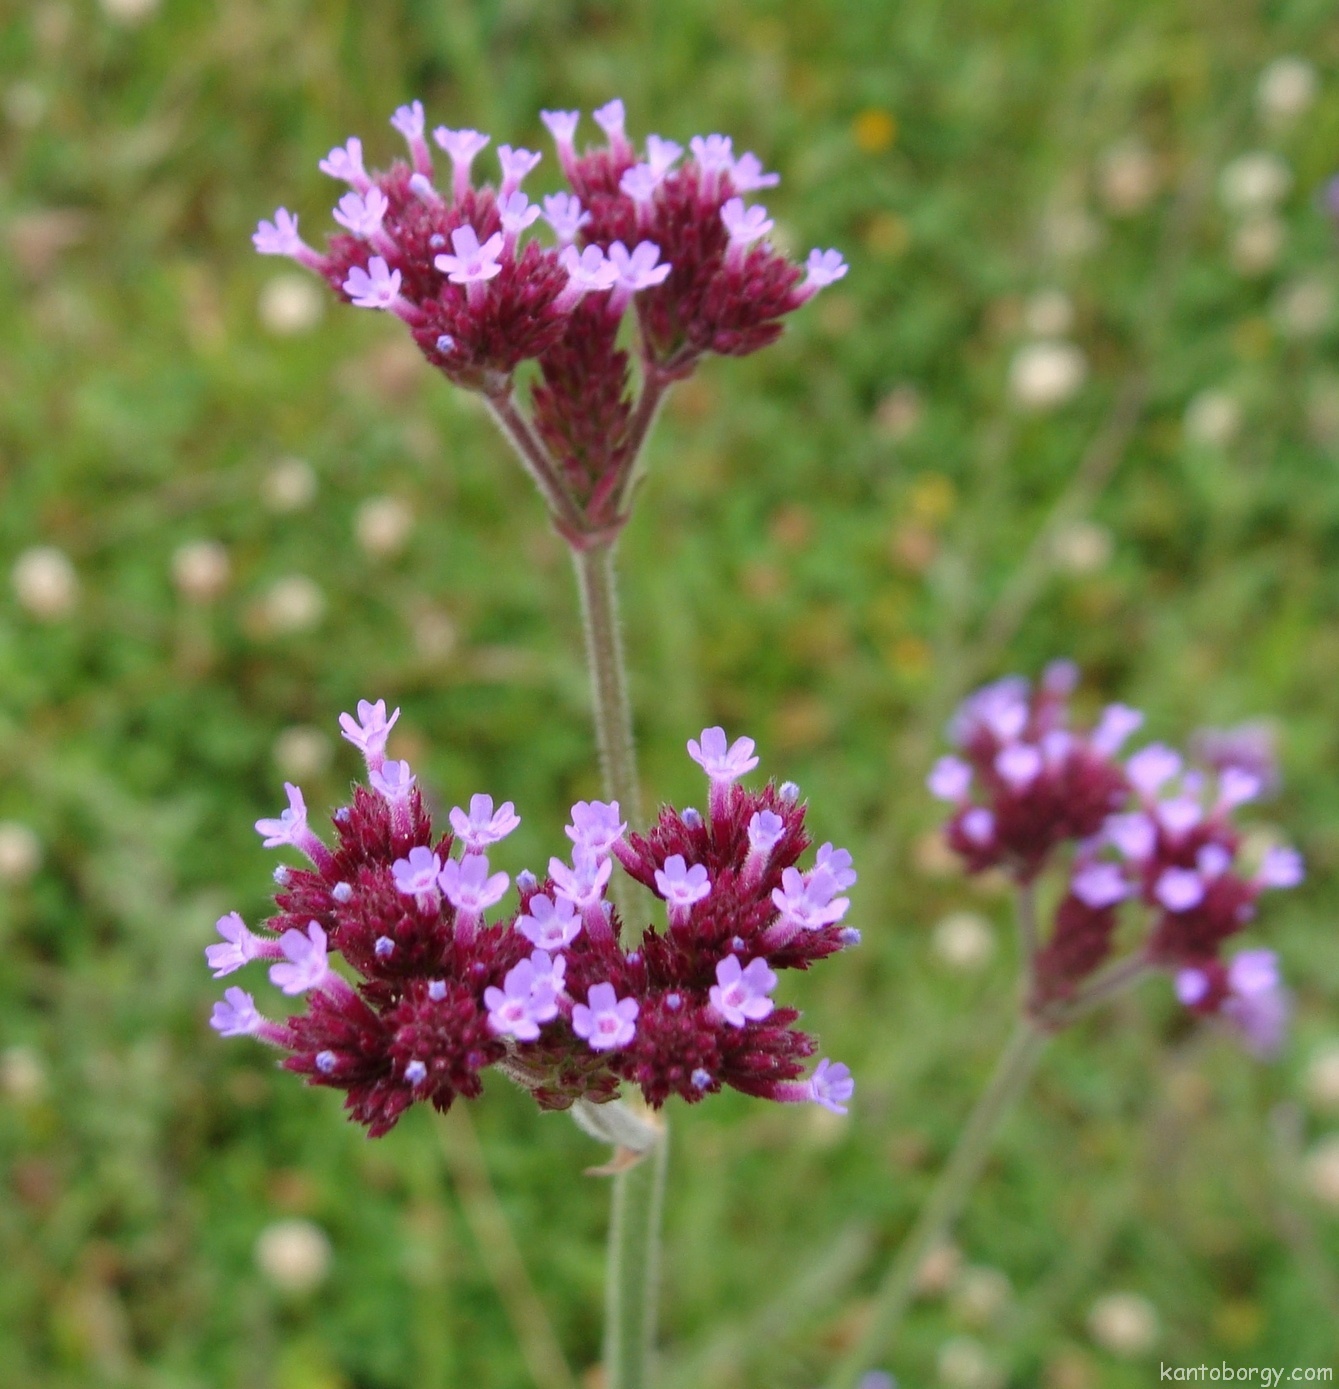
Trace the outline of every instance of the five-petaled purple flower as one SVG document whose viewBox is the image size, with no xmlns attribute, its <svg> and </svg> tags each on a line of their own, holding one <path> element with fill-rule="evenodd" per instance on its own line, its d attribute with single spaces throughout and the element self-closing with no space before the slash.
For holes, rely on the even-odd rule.
<svg viewBox="0 0 1339 1389">
<path fill-rule="evenodd" d="M 606 981 L 592 985 L 588 993 L 588 1005 L 577 1004 L 573 1007 L 571 1025 L 576 1034 L 587 1041 L 592 1050 L 603 1051 L 626 1047 L 635 1036 L 639 1005 L 634 998 L 618 999 L 614 986 Z"/>
<path fill-rule="evenodd" d="M 461 807 L 455 807 L 450 811 L 449 820 L 455 835 L 473 854 L 509 836 L 521 823 L 511 801 L 503 802 L 495 811 L 493 798 L 486 794 L 475 794 L 471 799 L 468 815 Z"/>
<path fill-rule="evenodd" d="M 743 968 L 737 956 L 732 953 L 719 962 L 716 968 L 717 984 L 708 991 L 711 1004 L 729 1025 L 741 1029 L 750 1021 L 761 1021 L 772 1013 L 774 1005 L 769 995 L 776 985 L 778 976 L 768 968 L 765 958 L 756 958 Z"/>
</svg>

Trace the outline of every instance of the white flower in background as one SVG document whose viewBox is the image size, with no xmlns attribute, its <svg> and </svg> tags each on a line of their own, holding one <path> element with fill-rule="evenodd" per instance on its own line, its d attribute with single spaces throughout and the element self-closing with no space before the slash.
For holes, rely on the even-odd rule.
<svg viewBox="0 0 1339 1389">
<path fill-rule="evenodd" d="M 975 972 L 987 966 L 994 956 L 996 945 L 995 934 L 989 922 L 980 915 L 969 912 L 955 912 L 939 920 L 932 933 L 931 944 L 936 957 L 951 969 L 962 972 Z"/>
<path fill-rule="evenodd" d="M 308 276 L 292 273 L 285 273 L 271 277 L 262 288 L 258 303 L 259 316 L 265 329 L 275 336 L 294 336 L 310 331 L 319 324 L 324 315 L 325 299 L 318 284 Z"/>
<path fill-rule="evenodd" d="M 173 582 L 180 594 L 190 602 L 208 604 L 219 598 L 227 588 L 231 578 L 231 564 L 227 550 L 219 541 L 200 540 L 182 544 L 173 554 L 171 567 Z"/>
<path fill-rule="evenodd" d="M 1156 194 L 1159 182 L 1159 172 L 1156 159 L 1142 141 L 1133 138 L 1122 141 L 1108 150 L 1100 160 L 1098 168 L 1098 190 L 1104 207 L 1109 214 L 1116 217 L 1131 217 L 1144 210 Z"/>
<path fill-rule="evenodd" d="M 355 520 L 355 532 L 359 544 L 366 554 L 375 558 L 393 557 L 403 551 L 413 530 L 415 519 L 411 506 L 403 499 L 391 496 L 370 498 L 359 507 Z"/>
<path fill-rule="evenodd" d="M 1089 521 L 1075 521 L 1058 530 L 1052 541 L 1052 560 L 1058 568 L 1071 575 L 1082 576 L 1098 572 L 1108 565 L 1114 552 L 1114 541 L 1110 531 L 1099 524 Z"/>
<path fill-rule="evenodd" d="M 32 1047 L 25 1045 L 15 1045 L 7 1048 L 0 1055 L 0 1092 L 20 1105 L 31 1104 L 42 1098 L 47 1082 L 46 1069 L 39 1053 Z"/>
<path fill-rule="evenodd" d="M 37 546 L 24 551 L 15 562 L 12 572 L 13 587 L 18 603 L 33 616 L 44 621 L 54 621 L 69 616 L 76 606 L 79 595 L 79 582 L 74 566 L 65 552 L 53 546 Z"/>
<path fill-rule="evenodd" d="M 1087 1320 L 1088 1330 L 1095 1343 L 1113 1355 L 1123 1358 L 1138 1358 L 1148 1353 L 1155 1345 L 1160 1335 L 1160 1324 L 1156 1309 L 1148 1299 L 1137 1293 L 1120 1291 L 1106 1294 L 1095 1300 L 1090 1309 Z"/>
<path fill-rule="evenodd" d="M 280 1292 L 295 1294 L 310 1292 L 323 1283 L 328 1275 L 332 1253 L 329 1238 L 317 1225 L 307 1219 L 291 1218 L 277 1221 L 267 1226 L 260 1234 L 255 1245 L 255 1262 L 262 1275 Z"/>
<path fill-rule="evenodd" d="M 1029 299 L 1024 310 L 1024 324 L 1028 332 L 1038 337 L 1059 337 L 1069 332 L 1074 324 L 1074 310 L 1072 302 L 1068 295 L 1058 288 L 1048 288 L 1038 292 Z"/>
<path fill-rule="evenodd" d="M 41 844 L 35 832 L 26 825 L 15 821 L 0 822 L 0 882 L 11 884 L 20 884 L 31 878 L 41 866 L 42 858 Z"/>
<path fill-rule="evenodd" d="M 970 1266 L 961 1270 L 954 1283 L 950 1295 L 950 1304 L 955 1315 L 971 1326 L 983 1328 L 996 1321 L 1004 1312 L 1012 1301 L 1013 1291 L 1008 1275 L 996 1268 L 987 1266 Z"/>
<path fill-rule="evenodd" d="M 321 588 L 311 579 L 302 575 L 290 575 L 276 580 L 265 597 L 263 612 L 266 625 L 271 632 L 284 634 L 308 631 L 320 624 L 326 612 L 326 598 Z"/>
<path fill-rule="evenodd" d="M 1243 215 L 1271 212 L 1287 195 L 1292 185 L 1293 175 L 1287 163 L 1277 154 L 1267 151 L 1254 151 L 1240 156 L 1224 167 L 1220 176 L 1219 192 L 1222 203 L 1232 213 Z"/>
<path fill-rule="evenodd" d="M 159 9 L 160 0 L 99 0 L 101 9 L 107 18 L 113 22 L 127 26 L 133 26 L 145 22 Z"/>
<path fill-rule="evenodd" d="M 1082 385 L 1087 375 L 1087 364 L 1083 353 L 1071 343 L 1058 341 L 1039 341 L 1022 346 L 1016 352 L 1011 363 L 1009 377 L 1010 392 L 1016 404 L 1027 410 L 1041 412 L 1056 408 L 1072 398 Z"/>
<path fill-rule="evenodd" d="M 269 510 L 281 514 L 299 511 L 310 505 L 316 496 L 317 486 L 316 474 L 309 463 L 299 458 L 289 457 L 279 460 L 267 473 L 261 484 L 261 499 Z"/>
<path fill-rule="evenodd" d="M 944 1342 L 939 1351 L 937 1359 L 938 1381 L 949 1389 L 1000 1389 L 1004 1382 L 1003 1373 L 993 1363 L 980 1343 L 970 1337 L 960 1336 Z"/>
<path fill-rule="evenodd" d="M 1185 412 L 1183 427 L 1187 439 L 1197 444 L 1220 448 L 1228 445 L 1238 436 L 1242 421 L 1241 409 L 1234 397 L 1222 390 L 1205 389 L 1192 398 Z"/>
<path fill-rule="evenodd" d="M 891 442 L 901 442 L 910 437 L 917 429 L 923 416 L 923 405 L 917 388 L 912 383 L 899 383 L 880 402 L 876 411 L 876 424 L 880 434 Z"/>
<path fill-rule="evenodd" d="M 1312 1058 L 1305 1073 L 1305 1089 L 1308 1100 L 1317 1110 L 1339 1112 L 1339 1041 L 1331 1041 L 1318 1050 Z"/>
<path fill-rule="evenodd" d="M 1333 295 L 1329 285 L 1319 279 L 1312 277 L 1297 280 L 1283 287 L 1279 292 L 1273 304 L 1273 318 L 1283 335 L 1292 339 L 1313 338 L 1322 332 L 1330 320 L 1333 307 Z"/>
<path fill-rule="evenodd" d="M 1286 240 L 1286 227 L 1278 218 L 1271 215 L 1253 216 L 1239 227 L 1232 239 L 1230 253 L 1233 266 L 1242 276 L 1255 277 L 1270 271 L 1277 263 Z"/>
<path fill-rule="evenodd" d="M 277 769 L 286 780 L 295 782 L 317 778 L 329 768 L 334 752 L 332 740 L 320 729 L 309 725 L 296 725 L 283 730 L 276 739 L 272 751 L 272 756 Z"/>
<path fill-rule="evenodd" d="M 1256 95 L 1258 109 L 1263 119 L 1276 128 L 1284 126 L 1305 112 L 1315 101 L 1319 84 L 1316 70 L 1311 63 L 1300 57 L 1290 55 L 1277 58 L 1264 69 L 1257 84 Z"/>
</svg>

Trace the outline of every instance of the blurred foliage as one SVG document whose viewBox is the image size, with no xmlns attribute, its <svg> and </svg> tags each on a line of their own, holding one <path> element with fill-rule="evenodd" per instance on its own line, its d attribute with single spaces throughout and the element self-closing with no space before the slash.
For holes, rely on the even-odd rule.
<svg viewBox="0 0 1339 1389">
<path fill-rule="evenodd" d="M 1069 653 L 1084 667 L 1087 704 L 1118 696 L 1145 707 L 1158 737 L 1265 716 L 1280 733 L 1286 791 L 1263 811 L 1308 854 L 1312 884 L 1263 914 L 1299 998 L 1294 1042 L 1270 1068 L 1188 1028 L 1160 982 L 1061 1042 L 1003 1141 L 959 1235 L 965 1267 L 1002 1270 L 1013 1292 L 989 1307 L 964 1274 L 918 1304 L 895 1366 L 906 1382 L 1078 1389 L 1148 1384 L 1158 1362 L 1311 1365 L 1334 1353 L 1339 1227 L 1301 1182 L 1298 1158 L 1336 1122 L 1304 1100 L 1307 1062 L 1337 1031 L 1333 871 L 1339 863 L 1339 377 L 1334 234 L 1318 201 L 1339 144 L 1339 26 L 1322 1 L 874 0 L 486 1 L 38 0 L 0 19 L 0 555 L 16 579 L 0 607 L 0 1039 L 0 1379 L 13 1389 L 100 1385 L 398 1389 L 531 1383 L 427 1114 L 372 1144 L 248 1043 L 220 1044 L 204 1025 L 216 987 L 199 958 L 220 910 L 263 914 L 270 869 L 250 827 L 295 776 L 314 805 L 333 803 L 356 766 L 333 721 L 361 695 L 404 705 L 399 744 L 448 805 L 481 788 L 517 801 L 525 821 L 502 863 L 512 873 L 553 850 L 570 800 L 597 792 L 572 584 L 537 501 L 474 403 L 433 380 L 391 320 L 339 309 L 248 247 L 253 223 L 282 201 L 319 229 L 333 196 L 315 161 L 352 131 L 384 160 L 393 106 L 421 95 L 433 118 L 546 149 L 536 111 L 626 96 L 633 131 L 727 131 L 785 176 L 769 204 L 790 243 L 842 246 L 853 270 L 759 358 L 711 363 L 671 401 L 621 563 L 647 797 L 700 797 L 683 740 L 716 719 L 758 738 L 766 770 L 801 782 L 819 832 L 856 851 L 862 951 L 786 991 L 861 1083 L 851 1121 L 727 1099 L 675 1117 L 664 1341 L 672 1384 L 807 1389 L 854 1330 L 879 1266 L 912 1216 L 1009 1027 L 1008 901 L 945 870 L 922 780 L 951 705 L 976 680 Z M 493 1184 L 564 1348 L 580 1374 L 597 1361 L 605 1188 L 580 1172 L 599 1156 L 573 1126 L 494 1083 L 474 1114 Z M 260 1232 L 293 1216 L 315 1222 L 334 1251 L 327 1279 L 308 1293 L 279 1293 L 255 1263 Z M 1155 1307 L 1161 1336 L 1142 1360 L 1095 1341 L 1088 1311 L 1109 1291 L 1135 1291 Z M 1314 63 L 1315 101 L 1292 117 L 1260 106 L 1261 72 L 1288 53 Z M 1225 169 L 1251 150 L 1279 159 L 1291 185 L 1254 205 Z M 973 968 L 947 961 L 932 927 L 965 907 L 985 924 Z"/>
</svg>

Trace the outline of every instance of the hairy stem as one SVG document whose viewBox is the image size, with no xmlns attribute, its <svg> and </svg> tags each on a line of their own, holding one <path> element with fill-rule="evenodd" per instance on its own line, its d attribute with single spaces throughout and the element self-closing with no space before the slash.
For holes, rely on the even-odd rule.
<svg viewBox="0 0 1339 1389">
<path fill-rule="evenodd" d="M 828 1380 L 825 1389 L 853 1389 L 859 1378 L 890 1348 L 915 1290 L 916 1279 L 927 1254 L 948 1236 L 984 1166 L 1000 1124 L 1030 1080 L 1049 1037 L 1022 1018 L 1001 1055 L 991 1079 L 972 1112 L 949 1159 L 917 1219 L 903 1241 L 878 1290 L 868 1326 L 854 1347 L 843 1357 Z"/>
<path fill-rule="evenodd" d="M 483 398 L 497 426 L 512 445 L 523 467 L 541 494 L 554 520 L 563 531 L 570 535 L 579 534 L 585 526 L 584 518 L 563 482 L 550 455 L 525 418 L 518 409 L 508 389 L 507 393 L 485 394 Z"/>
</svg>

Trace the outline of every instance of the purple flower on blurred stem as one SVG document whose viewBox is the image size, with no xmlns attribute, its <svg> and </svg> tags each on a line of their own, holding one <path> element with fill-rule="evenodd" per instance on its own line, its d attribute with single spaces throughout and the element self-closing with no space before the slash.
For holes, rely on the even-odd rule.
<svg viewBox="0 0 1339 1389">
<path fill-rule="evenodd" d="M 1178 754 L 1161 744 L 1151 744 L 1129 758 L 1125 768 L 1128 779 L 1138 793 L 1147 799 L 1155 797 L 1162 786 L 1180 772 L 1182 763 Z"/>
<path fill-rule="evenodd" d="M 298 216 L 281 207 L 276 210 L 273 222 L 261 220 L 252 238 L 255 249 L 261 254 L 286 256 L 319 274 L 323 274 L 328 263 L 327 258 L 317 252 L 303 241 L 298 232 Z"/>
<path fill-rule="evenodd" d="M 695 160 L 704 175 L 704 183 L 709 194 L 714 196 L 719 186 L 719 175 L 733 169 L 734 163 L 731 138 L 720 134 L 711 134 L 705 137 L 695 136 L 690 141 L 690 149 Z"/>
<path fill-rule="evenodd" d="M 471 853 L 475 853 L 509 836 L 521 823 L 511 801 L 503 802 L 495 812 L 492 796 L 485 794 L 476 794 L 471 797 L 468 816 L 461 807 L 454 807 L 450 812 L 449 819 L 454 833 Z"/>
<path fill-rule="evenodd" d="M 776 186 L 780 183 L 780 174 L 764 172 L 760 159 L 753 152 L 746 152 L 735 160 L 731 176 L 733 185 L 739 193 L 745 194 Z"/>
<path fill-rule="evenodd" d="M 401 760 L 384 761 L 379 769 L 369 769 L 369 783 L 383 798 L 391 809 L 393 826 L 399 831 L 406 831 L 410 824 L 410 803 L 416 780 L 407 761 Z"/>
<path fill-rule="evenodd" d="M 332 178 L 349 183 L 359 193 L 365 192 L 372 185 L 363 165 L 361 140 L 357 137 L 349 137 L 345 146 L 333 148 L 324 160 L 319 162 L 318 169 Z"/>
<path fill-rule="evenodd" d="M 825 869 L 817 869 L 806 879 L 796 868 L 787 867 L 782 874 L 782 887 L 772 890 L 772 900 L 781 918 L 761 939 L 768 948 L 777 948 L 798 930 L 813 931 L 840 921 L 849 907 L 849 899 L 835 897 L 837 886 L 835 877 Z"/>
<path fill-rule="evenodd" d="M 399 107 L 392 116 L 390 123 L 405 139 L 410 151 L 416 173 L 420 177 L 429 178 L 433 171 L 433 164 L 429 148 L 424 137 L 426 124 L 424 108 L 421 101 L 415 100 L 410 104 Z"/>
<path fill-rule="evenodd" d="M 769 995 L 776 985 L 777 977 L 763 958 L 755 958 L 746 968 L 741 967 L 738 957 L 731 953 L 716 965 L 717 984 L 709 990 L 709 1002 L 730 1026 L 742 1028 L 750 1021 L 761 1021 L 770 1015 L 774 1006 Z"/>
<path fill-rule="evenodd" d="M 740 196 L 728 199 L 721 209 L 721 218 L 729 237 L 728 264 L 741 264 L 748 247 L 773 229 L 774 224 L 762 206 L 746 206 Z"/>
<path fill-rule="evenodd" d="M 517 917 L 515 926 L 535 946 L 547 951 L 559 950 L 570 944 L 582 930 L 582 922 L 571 900 L 558 896 L 556 901 L 543 894 L 536 894 L 530 898 L 526 912 Z"/>
<path fill-rule="evenodd" d="M 552 1003 L 543 1005 L 545 1009 L 551 1006 L 553 1011 L 540 1021 L 545 1021 L 557 1014 L 556 998 L 563 988 L 565 982 L 566 960 L 562 954 L 554 955 L 542 948 L 532 952 L 529 962 L 534 972 L 533 991 L 546 991 L 551 995 Z"/>
<path fill-rule="evenodd" d="M 1283 889 L 1295 887 L 1301 884 L 1305 875 L 1304 863 L 1300 854 L 1290 847 L 1272 847 L 1266 853 L 1256 876 L 1256 882 L 1261 888 Z"/>
<path fill-rule="evenodd" d="M 714 726 L 703 730 L 700 739 L 688 739 L 687 747 L 690 757 L 704 769 L 711 781 L 710 804 L 713 820 L 720 820 L 726 812 L 730 788 L 734 782 L 758 765 L 758 758 L 753 755 L 755 746 L 754 740 L 743 736 L 728 745 L 725 731 L 719 726 Z"/>
<path fill-rule="evenodd" d="M 490 137 L 472 129 L 452 130 L 445 127 L 437 127 L 433 132 L 434 141 L 448 154 L 453 166 L 453 198 L 458 205 L 471 190 L 471 168 L 474 158 L 490 143 Z"/>
<path fill-rule="evenodd" d="M 230 987 L 225 991 L 223 1000 L 215 1003 L 210 1021 L 211 1027 L 223 1036 L 252 1036 L 277 1045 L 283 1045 L 284 1031 L 282 1027 L 263 1018 L 256 1009 L 253 996 L 239 987 Z"/>
<path fill-rule="evenodd" d="M 1104 756 L 1114 756 L 1129 737 L 1142 726 L 1144 716 L 1141 712 L 1120 704 L 1112 704 L 1105 709 L 1098 723 L 1089 735 L 1088 742 L 1095 751 Z"/>
<path fill-rule="evenodd" d="M 1123 856 L 1134 861 L 1142 861 L 1151 856 L 1156 846 L 1156 827 L 1149 816 L 1141 812 L 1111 815 L 1105 822 L 1104 829 L 1105 835 Z"/>
<path fill-rule="evenodd" d="M 955 803 L 962 801 L 967 797 L 972 781 L 972 768 L 957 756 L 947 755 L 938 759 L 927 778 L 928 790 L 938 799 Z"/>
<path fill-rule="evenodd" d="M 815 864 L 815 873 L 822 869 L 830 874 L 837 890 L 842 891 L 854 885 L 858 879 L 858 875 L 853 868 L 853 857 L 847 849 L 835 849 L 831 842 L 826 842 L 817 849 Z"/>
<path fill-rule="evenodd" d="M 625 107 L 621 99 L 614 98 L 604 106 L 595 110 L 592 114 L 595 121 L 605 133 L 611 152 L 619 159 L 630 157 L 632 149 L 625 135 Z"/>
<path fill-rule="evenodd" d="M 1196 871 L 1177 868 L 1167 868 L 1159 877 L 1154 889 L 1154 895 L 1159 903 L 1170 912 L 1179 913 L 1192 910 L 1200 905 L 1204 897 L 1204 883 Z"/>
<path fill-rule="evenodd" d="M 276 959 L 282 956 L 278 940 L 257 936 L 249 930 L 237 912 L 232 912 L 218 919 L 216 928 L 224 943 L 208 946 L 205 952 L 208 965 L 214 972 L 213 978 L 224 977 L 256 959 Z"/>
<path fill-rule="evenodd" d="M 1070 886 L 1071 893 L 1093 911 L 1098 911 L 1114 905 L 1129 896 L 1132 890 L 1117 865 L 1103 862 L 1087 864 L 1074 873 Z"/>
<path fill-rule="evenodd" d="M 488 987 L 484 993 L 484 1003 L 488 1011 L 488 1025 L 495 1034 L 512 1036 L 521 1041 L 534 1041 L 540 1036 L 540 1024 L 556 1016 L 557 1008 L 552 987 L 535 988 L 535 967 L 529 959 L 519 962 L 505 976 L 503 989 Z"/>
<path fill-rule="evenodd" d="M 572 821 L 564 831 L 577 847 L 583 848 L 598 856 L 608 856 L 614 845 L 622 840 L 627 828 L 627 823 L 621 820 L 618 802 L 580 801 L 571 807 Z"/>
<path fill-rule="evenodd" d="M 1221 773 L 1219 779 L 1219 793 L 1216 808 L 1219 812 L 1232 810 L 1258 797 L 1262 789 L 1261 781 L 1255 774 L 1237 767 L 1226 767 Z"/>
<path fill-rule="evenodd" d="M 1278 1053 L 1284 1041 L 1291 1012 L 1291 997 L 1281 984 L 1276 953 L 1268 950 L 1249 950 L 1239 953 L 1229 964 L 1227 974 L 1228 996 L 1221 1005 L 1221 1013 L 1235 1026 L 1248 1050 L 1260 1057 L 1268 1057 Z"/>
<path fill-rule="evenodd" d="M 545 196 L 543 200 L 543 216 L 553 230 L 560 246 L 566 246 L 574 241 L 581 227 L 590 221 L 590 214 L 583 209 L 579 199 L 572 194 L 559 193 Z"/>
<path fill-rule="evenodd" d="M 806 278 L 798 291 L 805 299 L 810 298 L 821 289 L 834 284 L 848 273 L 848 267 L 839 251 L 834 249 L 820 250 L 816 248 L 810 252 L 806 265 Z"/>
<path fill-rule="evenodd" d="M 354 306 L 394 312 L 408 323 L 416 321 L 420 312 L 399 295 L 402 279 L 400 271 L 390 269 L 385 259 L 378 254 L 369 258 L 367 269 L 352 265 L 342 286 Z"/>
<path fill-rule="evenodd" d="M 378 236 L 381 231 L 384 218 L 389 206 L 388 200 L 379 188 L 372 186 L 363 194 L 352 192 L 342 195 L 332 215 L 335 221 L 363 240 L 370 240 Z"/>
<path fill-rule="evenodd" d="M 472 939 L 484 911 L 498 903 L 506 893 L 510 881 L 507 873 L 501 872 L 490 875 L 488 859 L 484 855 L 471 853 L 458 860 L 448 860 L 443 866 L 437 882 L 443 893 L 456 909 L 456 931 L 467 940 Z"/>
<path fill-rule="evenodd" d="M 438 856 L 425 846 L 417 846 L 409 850 L 408 858 L 396 860 L 392 865 L 392 873 L 396 888 L 401 894 L 414 896 L 421 911 L 431 912 L 439 904 L 438 879 L 442 866 Z"/>
<path fill-rule="evenodd" d="M 622 173 L 619 186 L 620 192 L 633 202 L 637 210 L 637 223 L 640 229 L 646 227 L 650 220 L 651 207 L 662 181 L 649 164 L 639 162 Z"/>
<path fill-rule="evenodd" d="M 1042 757 L 1038 749 L 1028 744 L 1014 743 L 1002 748 L 995 760 L 995 770 L 1001 779 L 1015 792 L 1023 791 L 1041 774 L 1043 767 Z"/>
<path fill-rule="evenodd" d="M 326 933 L 317 922 L 311 921 L 305 933 L 295 929 L 286 931 L 278 942 L 285 962 L 274 964 L 269 971 L 270 981 L 287 995 L 294 996 L 316 988 L 333 988 L 338 990 L 343 981 L 329 969 Z"/>
<path fill-rule="evenodd" d="M 580 251 L 573 245 L 567 245 L 560 254 L 560 264 L 568 275 L 568 283 L 554 304 L 565 312 L 569 311 L 588 293 L 609 290 L 617 278 L 618 272 L 600 247 L 591 245 Z"/>
<path fill-rule="evenodd" d="M 507 145 L 500 145 L 498 151 L 499 162 L 502 172 L 502 179 L 499 189 L 499 200 L 503 201 L 520 188 L 523 181 L 542 159 L 542 155 L 522 148 L 514 149 Z"/>
<path fill-rule="evenodd" d="M 580 119 L 580 111 L 540 111 L 540 117 L 553 138 L 564 173 L 570 177 L 575 158 L 574 140 Z"/>
<path fill-rule="evenodd" d="M 638 1002 L 632 998 L 618 999 L 614 986 L 606 981 L 592 986 L 588 992 L 588 1004 L 576 1004 L 572 1011 L 571 1024 L 573 1031 L 587 1042 L 593 1051 L 603 1051 L 625 1047 L 632 1041 L 636 1031 L 635 1022 L 639 1012 Z"/>
<path fill-rule="evenodd" d="M 357 705 L 358 715 L 357 721 L 347 713 L 341 713 L 339 720 L 343 736 L 364 754 L 369 771 L 379 771 L 384 763 L 386 744 L 390 731 L 400 716 L 399 707 L 387 718 L 385 700 L 377 700 L 374 704 L 361 699 Z"/>
<path fill-rule="evenodd" d="M 469 303 L 473 308 L 482 303 L 486 295 L 486 282 L 500 274 L 502 268 L 498 260 L 504 249 L 504 235 L 498 231 L 481 244 L 473 227 L 467 224 L 452 231 L 451 238 L 454 254 L 439 254 L 434 259 L 434 266 L 447 276 L 452 283 L 465 286 Z"/>
<path fill-rule="evenodd" d="M 663 180 L 683 153 L 683 147 L 677 143 L 654 134 L 649 134 L 646 139 L 647 163 L 656 180 Z"/>
<path fill-rule="evenodd" d="M 504 254 L 511 252 L 520 233 L 533 224 L 541 216 L 539 206 L 531 204 L 523 192 L 517 191 L 499 199 L 498 210 L 504 236 Z"/>
<path fill-rule="evenodd" d="M 960 823 L 963 834 L 970 841 L 982 847 L 990 842 L 995 832 L 995 815 L 984 807 L 974 807 L 964 814 Z"/>
<path fill-rule="evenodd" d="M 633 293 L 662 284 L 671 272 L 671 265 L 659 261 L 659 247 L 648 241 L 640 242 L 630 253 L 622 242 L 616 241 L 609 246 L 608 257 L 616 276 L 608 302 L 610 314 L 621 314 Z"/>
<path fill-rule="evenodd" d="M 1160 802 L 1153 808 L 1158 822 L 1172 839 L 1181 839 L 1203 821 L 1203 810 L 1198 800 L 1193 795 L 1181 795 Z"/>
<path fill-rule="evenodd" d="M 664 868 L 655 870 L 654 878 L 657 889 L 667 902 L 671 926 L 686 925 L 692 906 L 707 897 L 712 892 L 707 868 L 699 863 L 689 867 L 682 855 L 671 855 L 665 859 Z"/>
<path fill-rule="evenodd" d="M 855 1084 L 848 1067 L 843 1063 L 835 1063 L 824 1057 L 819 1062 L 808 1083 L 809 1099 L 835 1114 L 844 1115 L 848 1113 L 848 1103 L 854 1094 Z"/>
<path fill-rule="evenodd" d="M 262 835 L 264 848 L 287 846 L 295 847 L 319 867 L 326 868 L 332 861 L 329 852 L 308 825 L 306 808 L 301 789 L 290 783 L 284 783 L 290 806 L 277 818 L 265 818 L 255 822 L 255 830 Z"/>
</svg>

